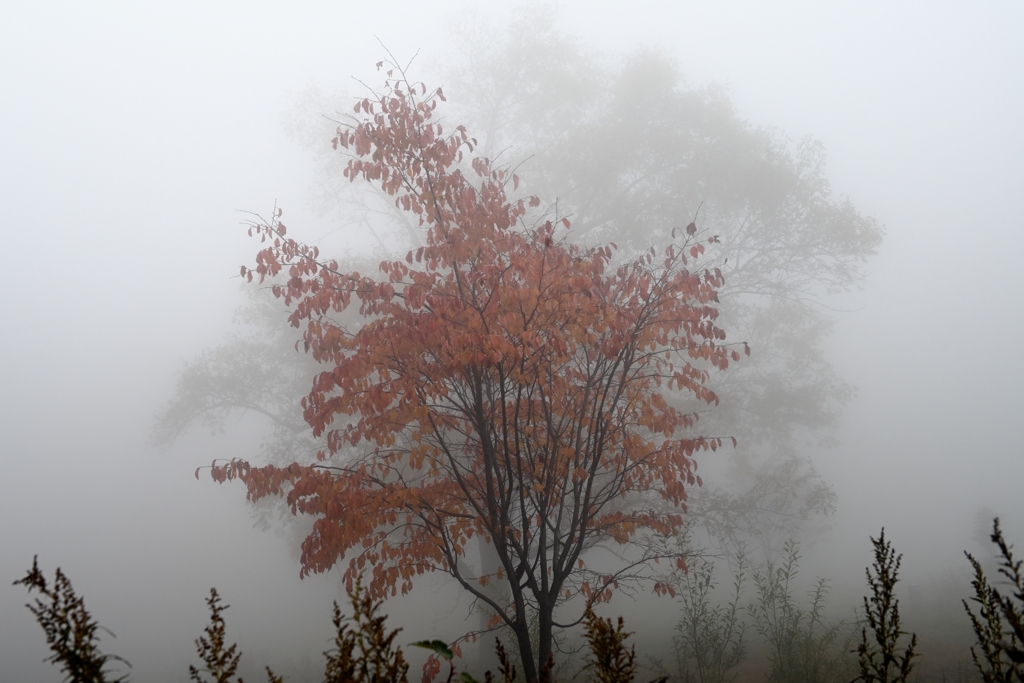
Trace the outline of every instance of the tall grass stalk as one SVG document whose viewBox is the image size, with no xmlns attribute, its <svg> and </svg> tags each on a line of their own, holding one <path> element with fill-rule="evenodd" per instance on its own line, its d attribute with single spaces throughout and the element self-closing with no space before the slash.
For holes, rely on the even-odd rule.
<svg viewBox="0 0 1024 683">
<path fill-rule="evenodd" d="M 1022 570 L 1024 562 L 1014 559 L 1012 548 L 1003 537 L 998 518 L 993 520 L 993 530 L 990 538 L 1000 550 L 1001 558 L 999 572 L 1010 584 L 1009 595 L 1005 595 L 990 584 L 978 560 L 969 553 L 965 553 L 974 570 L 973 586 L 975 595 L 971 600 L 979 605 L 977 616 L 967 602 L 963 602 L 977 639 L 977 645 L 971 648 L 972 659 L 985 683 L 1024 683 L 1024 574 Z"/>
<path fill-rule="evenodd" d="M 861 674 L 854 680 L 866 683 L 907 683 L 913 669 L 917 639 L 916 634 L 909 634 L 901 629 L 898 600 L 894 597 L 902 555 L 897 555 L 889 542 L 885 540 L 884 527 L 878 538 L 871 538 L 874 549 L 874 571 L 870 568 L 866 569 L 867 581 L 872 594 L 864 597 L 864 605 L 866 624 L 862 629 L 861 643 L 857 649 Z M 906 634 L 912 636 L 903 654 L 899 654 L 900 642 Z M 872 637 L 867 636 L 870 628 Z"/>
<path fill-rule="evenodd" d="M 76 594 L 68 577 L 58 568 L 55 572 L 55 578 L 52 588 L 39 568 L 36 556 L 30 571 L 22 579 L 15 581 L 13 585 L 25 585 L 30 593 L 36 590 L 42 597 L 27 605 L 44 631 L 48 645 L 54 654 L 45 660 L 59 666 L 71 683 L 118 683 L 127 679 L 127 674 L 114 679 L 109 679 L 108 663 L 114 661 L 120 662 L 131 668 L 130 662 L 118 656 L 102 653 L 99 648 L 99 630 L 105 631 L 113 637 L 113 633 L 98 624 L 85 607 L 84 599 Z"/>
</svg>

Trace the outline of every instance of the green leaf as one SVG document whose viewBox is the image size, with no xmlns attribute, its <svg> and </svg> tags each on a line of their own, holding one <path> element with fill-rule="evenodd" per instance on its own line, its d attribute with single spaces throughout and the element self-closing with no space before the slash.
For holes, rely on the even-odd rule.
<svg viewBox="0 0 1024 683">
<path fill-rule="evenodd" d="M 438 640 L 424 640 L 409 644 L 412 646 L 419 647 L 431 650 L 446 660 L 451 660 L 454 656 L 454 654 L 445 642 Z"/>
</svg>

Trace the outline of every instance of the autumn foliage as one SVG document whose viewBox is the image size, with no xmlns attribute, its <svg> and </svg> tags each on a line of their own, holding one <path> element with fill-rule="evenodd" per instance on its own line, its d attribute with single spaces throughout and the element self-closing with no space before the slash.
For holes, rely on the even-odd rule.
<svg viewBox="0 0 1024 683">
<path fill-rule="evenodd" d="M 709 372 L 740 358 L 715 323 L 721 271 L 694 267 L 709 240 L 697 241 L 695 224 L 673 231 L 675 243 L 613 268 L 614 245 L 586 249 L 566 241 L 569 220 L 529 219 L 540 202 L 535 197 L 513 199 L 519 177 L 471 154 L 475 142 L 461 125 L 449 129 L 434 117 L 442 95 L 389 70 L 384 94 L 355 103 L 355 125 L 338 129 L 333 145 L 350 156 L 345 177 L 374 183 L 423 226 L 424 244 L 401 260 L 380 263 L 380 279 L 342 270 L 337 262 L 289 236 L 278 216 L 250 227 L 265 245 L 243 277 L 273 284 L 273 292 L 291 308 L 291 324 L 304 329 L 304 347 L 324 367 L 303 402 L 305 420 L 327 441 L 318 464 L 256 467 L 240 459 L 212 467 L 215 480 L 242 479 L 252 500 L 285 494 L 293 512 L 315 516 L 315 527 L 302 546 L 302 574 L 326 571 L 346 557 L 349 583 L 369 568 L 368 591 L 373 598 L 410 590 L 415 576 L 437 570 L 450 574 L 516 633 L 527 678 L 534 681 L 549 656 L 555 605 L 578 594 L 599 601 L 628 573 L 662 556 L 647 539 L 672 532 L 681 526 L 688 487 L 698 483 L 693 455 L 722 446 L 722 440 L 693 433 L 698 406 L 719 402 L 706 383 Z M 636 547 L 622 574 L 590 571 L 585 551 L 609 541 Z M 499 561 L 496 572 L 482 573 L 467 548 L 481 538 L 492 545 Z M 359 326 L 341 326 L 335 315 L 356 305 L 362 317 Z M 539 616 L 539 641 L 530 645 L 528 613 Z M 503 597 L 483 587 L 502 581 Z"/>
</svg>

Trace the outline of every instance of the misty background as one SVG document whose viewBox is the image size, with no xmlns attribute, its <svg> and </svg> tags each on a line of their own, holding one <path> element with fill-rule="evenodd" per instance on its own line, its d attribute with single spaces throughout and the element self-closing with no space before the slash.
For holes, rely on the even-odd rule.
<svg viewBox="0 0 1024 683">
<path fill-rule="evenodd" d="M 283 674 L 319 661 L 330 636 L 330 600 L 339 597 L 336 573 L 301 580 L 288 537 L 255 528 L 242 486 L 219 486 L 193 472 L 215 458 L 250 457 L 259 438 L 211 437 L 201 428 L 163 449 L 149 442 L 155 414 L 172 398 L 176 371 L 200 352 L 222 343 L 245 296 L 235 274 L 258 250 L 241 225 L 244 210 L 269 214 L 276 201 L 294 235 L 312 241 L 338 234 L 338 217 L 318 212 L 316 160 L 286 133 L 310 85 L 361 93 L 352 76 L 377 86 L 374 64 L 386 56 L 379 40 L 403 61 L 420 50 L 411 72 L 458 104 L 460 93 L 437 76 L 465 45 L 451 22 L 500 25 L 523 7 L 483 7 L 470 22 L 471 4 L 396 3 L 301 6 L 175 4 L 161 9 L 115 4 L 10 3 L 0 9 L 0 193 L 4 215 L 0 269 L 9 284 L 0 300 L 0 665 L 5 680 L 59 681 L 22 587 L 11 587 L 38 553 L 43 571 L 65 570 L 97 619 L 119 636 L 104 647 L 134 663 L 133 680 L 184 680 L 206 618 L 205 595 L 215 585 L 228 604 L 228 636 L 245 650 L 243 664 L 255 671 L 266 662 Z M 826 532 L 807 539 L 801 573 L 833 579 L 832 604 L 851 607 L 863 591 L 863 569 L 870 561 L 868 538 L 883 526 L 904 558 L 904 581 L 928 587 L 955 576 L 968 591 L 964 548 L 978 554 L 976 517 L 983 508 L 1001 516 L 1010 541 L 1024 542 L 1024 464 L 1021 444 L 1022 364 L 1015 346 L 1024 334 L 1024 130 L 1024 9 L 1017 3 L 715 3 L 558 2 L 558 28 L 614 63 L 644 47 L 662 50 L 676 59 L 687 86 L 723 85 L 739 116 L 755 127 L 773 127 L 797 142 L 809 135 L 823 143 L 833 194 L 884 225 L 885 236 L 862 288 L 825 299 L 837 322 L 826 346 L 829 362 L 858 392 L 844 407 L 835 447 L 803 451 L 839 496 Z M 393 612 L 409 640 L 457 635 L 430 632 L 453 607 L 433 605 L 426 586 Z M 610 606 L 629 614 L 628 598 L 616 598 Z M 369 244 L 353 234 L 353 249 Z"/>
</svg>

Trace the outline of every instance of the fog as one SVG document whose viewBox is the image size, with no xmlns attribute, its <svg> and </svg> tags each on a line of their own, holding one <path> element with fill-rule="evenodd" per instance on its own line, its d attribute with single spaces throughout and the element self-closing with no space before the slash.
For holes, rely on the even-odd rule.
<svg viewBox="0 0 1024 683">
<path fill-rule="evenodd" d="M 344 233 L 345 216 L 323 209 L 317 156 L 287 134 L 311 86 L 354 93 L 381 80 L 373 66 L 390 52 L 413 63 L 412 74 L 432 86 L 464 52 L 468 38 L 450 26 L 500 25 L 524 7 L 472 9 L 473 3 L 350 3 L 305 7 L 195 3 L 150 10 L 145 3 L 12 3 L 0 8 L 0 175 L 4 223 L 0 268 L 8 283 L 0 308 L 0 678 L 23 681 L 60 681 L 21 586 L 11 586 L 38 556 L 43 572 L 64 569 L 96 618 L 116 634 L 103 648 L 133 662 L 132 680 L 184 681 L 207 615 L 203 600 L 214 585 L 230 605 L 227 636 L 243 648 L 247 679 L 267 663 L 287 675 L 316 670 L 330 639 L 330 601 L 340 596 L 337 572 L 302 580 L 289 534 L 256 528 L 242 485 L 218 485 L 194 471 L 217 458 L 252 457 L 261 435 L 245 416 L 217 437 L 198 427 L 165 448 L 150 443 L 155 416 L 173 397 L 179 368 L 233 332 L 232 316 L 245 299 L 237 272 L 258 250 L 240 222 L 282 206 L 292 234 L 371 250 L 367 236 Z M 987 552 L 972 540 L 982 508 L 1002 517 L 1008 538 L 1024 544 L 1024 465 L 1020 442 L 1024 368 L 1015 345 L 1024 335 L 1024 190 L 1024 10 L 1017 3 L 677 3 L 638 1 L 626 3 L 558 2 L 557 28 L 612 65 L 643 48 L 674 57 L 687 87 L 721 86 L 741 119 L 798 141 L 810 135 L 824 145 L 832 194 L 885 227 L 884 241 L 865 265 L 861 286 L 819 299 L 834 325 L 823 346 L 828 362 L 857 391 L 842 407 L 831 449 L 806 439 L 799 449 L 837 494 L 836 513 L 805 539 L 802 574 L 833 579 L 832 603 L 845 609 L 861 596 L 872 536 L 882 527 L 904 557 L 904 581 L 942 592 L 950 575 L 969 590 L 964 550 Z M 449 624 L 467 609 L 427 581 L 393 614 L 409 639 L 457 637 Z M 612 602 L 608 612 L 638 613 L 625 597 Z M 441 81 L 453 109 L 459 107 L 459 89 Z"/>
</svg>

